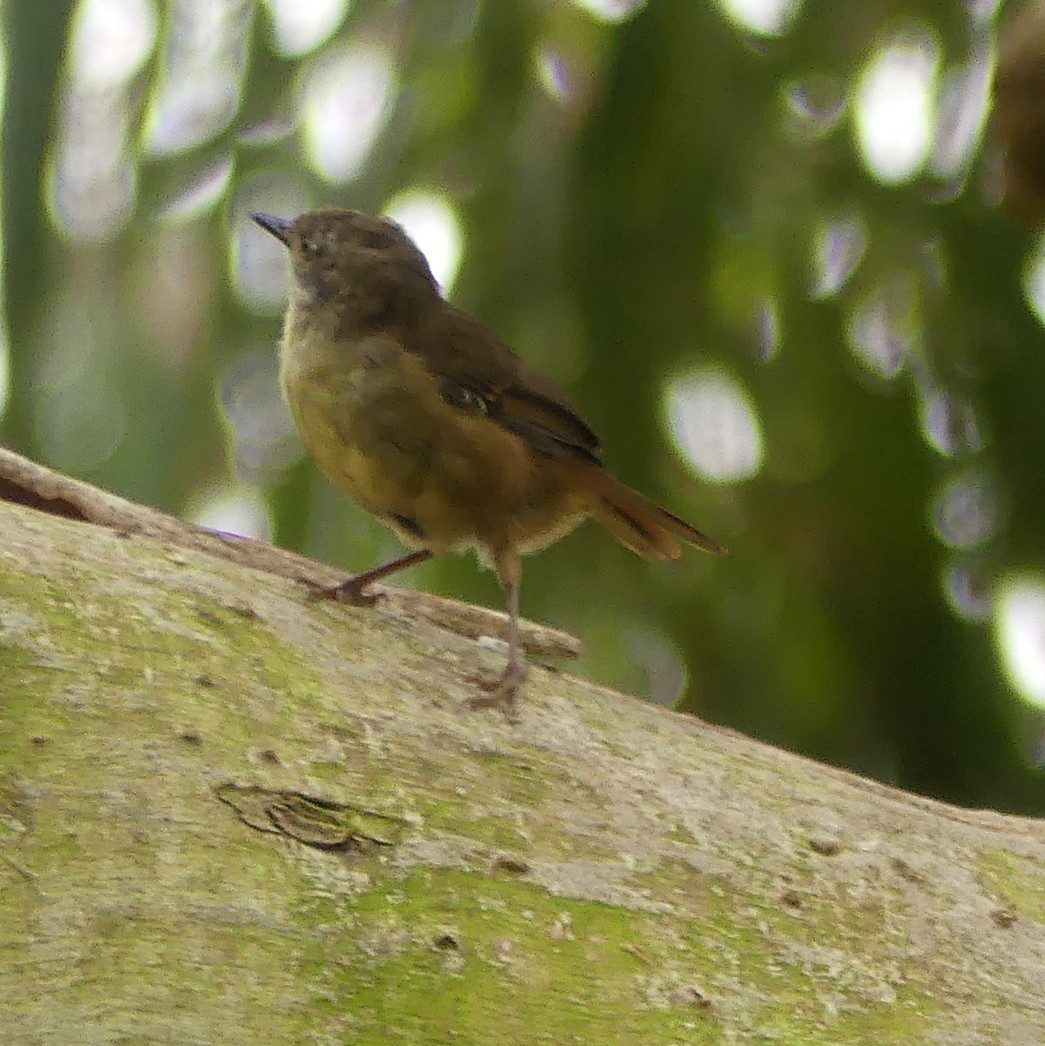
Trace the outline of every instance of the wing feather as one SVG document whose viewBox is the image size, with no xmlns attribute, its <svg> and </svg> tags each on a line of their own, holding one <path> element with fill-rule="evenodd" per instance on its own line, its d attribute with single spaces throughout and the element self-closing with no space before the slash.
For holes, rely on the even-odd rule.
<svg viewBox="0 0 1045 1046">
<path fill-rule="evenodd" d="M 416 336 L 403 338 L 408 350 L 421 357 L 438 382 L 444 399 L 465 410 L 482 409 L 494 420 L 526 441 L 535 452 L 550 455 L 573 452 L 594 463 L 600 462 L 601 442 L 573 403 L 552 381 L 529 368 L 495 332 L 461 310 L 449 306 L 444 310 L 439 310 L 434 322 L 416 331 Z"/>
</svg>

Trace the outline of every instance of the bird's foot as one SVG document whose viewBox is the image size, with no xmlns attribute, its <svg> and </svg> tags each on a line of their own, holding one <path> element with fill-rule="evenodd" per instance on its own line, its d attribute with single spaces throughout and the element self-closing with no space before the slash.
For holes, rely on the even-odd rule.
<svg viewBox="0 0 1045 1046">
<path fill-rule="evenodd" d="M 383 593 L 366 591 L 369 579 L 363 576 L 349 578 L 335 586 L 322 586 L 310 581 L 305 580 L 311 599 L 327 599 L 359 607 L 372 607 L 385 597 Z"/>
<path fill-rule="evenodd" d="M 479 686 L 488 692 L 482 696 L 472 698 L 469 702 L 469 707 L 474 709 L 501 708 L 509 720 L 515 723 L 518 719 L 516 712 L 516 700 L 518 689 L 526 678 L 529 670 L 524 660 L 510 660 L 500 678 L 495 683 L 479 682 Z"/>
</svg>

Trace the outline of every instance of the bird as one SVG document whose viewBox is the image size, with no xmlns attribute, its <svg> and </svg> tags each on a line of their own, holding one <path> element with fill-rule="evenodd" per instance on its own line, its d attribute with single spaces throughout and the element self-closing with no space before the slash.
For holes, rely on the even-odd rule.
<svg viewBox="0 0 1045 1046">
<path fill-rule="evenodd" d="M 476 707 L 500 705 L 511 714 L 527 670 L 518 635 L 522 557 L 548 547 L 590 516 L 623 545 L 650 560 L 678 560 L 684 543 L 718 555 L 727 550 L 718 542 L 615 477 L 602 463 L 600 441 L 572 401 L 549 379 L 528 365 L 494 330 L 445 299 L 423 252 L 399 225 L 386 218 L 346 209 L 319 209 L 292 219 L 256 212 L 250 218 L 287 248 L 291 276 L 279 354 L 280 383 L 298 432 L 319 470 L 348 497 L 391 527 L 410 552 L 322 591 L 324 595 L 356 605 L 371 605 L 376 597 L 368 587 L 395 572 L 444 553 L 475 551 L 481 563 L 493 568 L 506 595 L 508 655 L 502 675 L 469 703 Z"/>
</svg>

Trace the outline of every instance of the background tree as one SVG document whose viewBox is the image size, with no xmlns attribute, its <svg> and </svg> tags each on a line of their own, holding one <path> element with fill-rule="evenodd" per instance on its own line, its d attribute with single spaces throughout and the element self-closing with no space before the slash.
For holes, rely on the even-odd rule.
<svg viewBox="0 0 1045 1046">
<path fill-rule="evenodd" d="M 1040 701 L 1045 697 L 1045 362 L 1041 354 L 1045 269 L 1024 228 L 1002 216 L 981 146 L 995 42 L 994 4 L 873 0 L 859 5 L 583 2 L 480 3 L 476 0 L 310 4 L 172 0 L 5 4 L 4 230 L 9 376 L 3 434 L 18 451 L 184 517 L 264 535 L 355 570 L 395 550 L 394 538 L 324 484 L 302 455 L 276 391 L 274 356 L 284 259 L 244 218 L 254 208 L 288 215 L 321 203 L 391 211 L 421 239 L 453 299 L 488 322 L 583 404 L 615 471 L 730 544 L 733 557 L 654 568 L 585 529 L 528 564 L 523 612 L 584 636 L 589 674 L 763 738 L 940 798 L 1019 811 L 1042 810 Z M 495 582 L 465 562 L 443 561 L 413 573 L 415 585 L 495 603 Z"/>
</svg>

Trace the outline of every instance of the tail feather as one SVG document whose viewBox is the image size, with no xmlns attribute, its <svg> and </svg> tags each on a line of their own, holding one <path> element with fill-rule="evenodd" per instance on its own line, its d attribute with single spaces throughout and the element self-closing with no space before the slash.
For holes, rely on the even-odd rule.
<svg viewBox="0 0 1045 1046">
<path fill-rule="evenodd" d="M 648 559 L 677 559 L 682 555 L 679 540 L 715 554 L 727 554 L 725 547 L 637 491 L 627 486 L 611 474 L 600 468 L 593 470 L 595 476 L 590 514 L 622 544 Z"/>
</svg>

